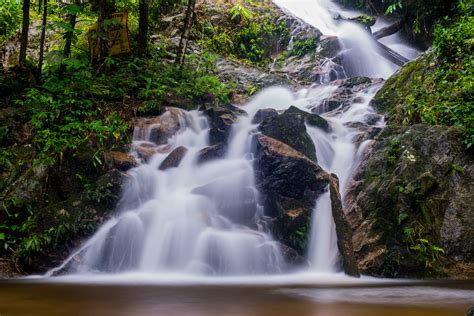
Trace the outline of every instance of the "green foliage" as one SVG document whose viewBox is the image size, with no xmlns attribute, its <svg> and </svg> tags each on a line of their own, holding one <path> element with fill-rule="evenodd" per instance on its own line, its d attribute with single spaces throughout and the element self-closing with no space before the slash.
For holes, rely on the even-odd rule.
<svg viewBox="0 0 474 316">
<path fill-rule="evenodd" d="M 386 156 L 387 160 L 390 165 L 394 165 L 400 156 L 401 144 L 400 140 L 395 139 L 390 142 L 390 145 L 386 152 Z M 404 191 L 399 191 L 402 192 Z"/>
<path fill-rule="evenodd" d="M 211 21 L 211 17 L 206 17 L 205 9 L 200 13 L 203 17 L 199 20 L 196 29 L 201 33 L 197 36 L 202 39 L 198 42 L 206 48 L 217 53 L 233 58 L 239 59 L 248 63 L 260 66 L 264 66 L 270 63 L 272 53 L 278 50 L 279 47 L 286 47 L 289 39 L 289 29 L 283 21 L 278 21 L 276 17 L 272 12 L 270 8 L 265 8 L 265 13 L 254 14 L 261 8 L 255 5 L 250 5 L 245 6 L 238 4 L 226 11 L 228 16 L 226 20 L 218 22 Z"/>
<path fill-rule="evenodd" d="M 461 127 L 465 132 L 465 147 L 470 148 L 474 143 L 474 113 L 473 109 L 474 91 L 474 19 L 471 8 L 467 11 L 449 27 L 437 26 L 434 41 L 436 59 L 432 61 L 429 71 L 422 75 L 414 75 L 410 92 L 406 97 L 406 105 L 404 109 L 404 123 L 415 123 L 419 122 L 436 125 L 437 124 Z"/>
<path fill-rule="evenodd" d="M 128 131 L 128 125 L 118 117 L 116 112 L 110 112 L 97 101 L 113 94 L 110 86 L 105 85 L 105 80 L 102 76 L 94 77 L 92 69 L 78 60 L 69 59 L 61 65 L 66 65 L 67 75 L 58 78 L 55 67 L 50 64 L 51 69 L 41 87 L 28 89 L 24 99 L 16 101 L 18 105 L 29 108 L 31 112 L 31 123 L 35 131 L 34 141 L 39 153 L 39 160 L 51 165 L 55 164 L 67 150 L 75 150 L 86 142 L 92 142 L 99 148 L 105 146 L 107 141 L 117 140 Z"/>
<path fill-rule="evenodd" d="M 440 255 L 444 253 L 443 249 L 437 246 L 427 239 L 422 237 L 421 236 L 424 230 L 422 226 L 418 224 L 419 225 L 405 227 L 403 231 L 404 237 L 404 241 L 406 244 L 410 253 L 413 255 L 415 260 L 421 264 L 423 264 L 425 268 L 432 267 L 435 265 L 439 264 L 440 259 Z"/>
<path fill-rule="evenodd" d="M 254 15 L 252 11 L 244 6 L 238 3 L 228 10 L 228 14 L 230 15 L 231 20 L 241 20 L 248 21 L 252 19 Z"/>
<path fill-rule="evenodd" d="M 301 249 L 306 249 L 306 248 L 308 244 L 308 240 L 310 232 L 310 229 L 308 225 L 305 225 L 295 231 L 293 235 L 289 236 L 291 242 L 295 245 Z"/>
<path fill-rule="evenodd" d="M 0 0 L 0 45 L 3 45 L 4 41 L 14 35 L 17 30 L 21 25 L 21 16 L 22 18 L 21 4 L 19 1 L 13 0 Z"/>
<path fill-rule="evenodd" d="M 463 167 L 456 164 L 457 163 L 452 163 L 450 166 L 451 173 L 454 175 L 457 174 L 462 174 L 464 173 L 464 169 Z"/>
<path fill-rule="evenodd" d="M 313 51 L 315 51 L 316 48 L 318 43 L 318 39 L 313 37 L 308 38 L 303 40 L 295 41 L 290 53 L 291 56 L 296 56 L 301 57 Z"/>
<path fill-rule="evenodd" d="M 386 9 L 385 14 L 386 15 L 390 15 L 397 11 L 398 10 L 403 8 L 402 2 L 401 0 L 397 0 L 394 2 L 389 4 Z"/>
<path fill-rule="evenodd" d="M 72 238 L 70 237 L 92 232 L 96 227 L 96 223 L 83 219 L 81 214 L 78 219 L 72 219 L 66 218 L 59 224 L 38 233 L 31 233 L 22 239 L 16 251 L 15 257 L 24 263 L 31 265 L 34 258 L 43 253 L 65 244 Z M 29 231 L 35 231 L 36 227 L 36 224 L 33 217 L 31 217 L 21 225 L 25 233 Z"/>
</svg>

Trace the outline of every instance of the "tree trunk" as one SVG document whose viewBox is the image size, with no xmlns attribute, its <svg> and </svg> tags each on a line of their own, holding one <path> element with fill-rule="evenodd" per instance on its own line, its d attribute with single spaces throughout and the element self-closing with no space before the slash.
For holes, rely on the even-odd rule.
<svg viewBox="0 0 474 316">
<path fill-rule="evenodd" d="M 373 33 L 373 37 L 377 40 L 394 34 L 400 30 L 401 30 L 405 23 L 405 18 L 404 18 L 388 26 L 383 28 L 378 31 Z"/>
<path fill-rule="evenodd" d="M 48 0 L 43 0 L 43 13 L 42 26 L 40 42 L 40 50 L 39 54 L 38 71 L 39 77 L 41 76 L 44 57 L 44 52 L 46 27 L 47 23 L 48 5 Z"/>
<path fill-rule="evenodd" d="M 70 14 L 69 17 L 69 25 L 70 29 L 66 32 L 65 37 L 64 55 L 65 57 L 69 57 L 71 52 L 72 41 L 74 36 L 74 31 L 77 19 L 77 15 L 75 14 Z M 78 1 L 74 2 L 77 3 L 77 2 Z"/>
<path fill-rule="evenodd" d="M 138 47 L 137 52 L 139 57 L 146 55 L 147 51 L 148 27 L 149 7 L 149 0 L 139 0 L 139 22 L 138 43 Z"/>
<path fill-rule="evenodd" d="M 93 10 L 97 12 L 98 16 L 98 20 L 96 34 L 96 46 L 98 50 L 97 56 L 94 56 L 93 52 L 91 52 L 91 60 L 93 63 L 104 59 L 108 55 L 109 51 L 109 46 L 108 31 L 105 26 L 105 22 L 110 16 L 113 10 L 113 3 L 109 4 L 108 0 L 96 0 L 92 2 L 93 6 Z"/>
<path fill-rule="evenodd" d="M 403 56 L 399 54 L 385 45 L 377 41 L 374 42 L 376 43 L 378 50 L 378 52 L 393 63 L 401 67 L 402 66 L 406 64 L 409 60 Z"/>
<path fill-rule="evenodd" d="M 184 23 L 182 31 L 182 34 L 178 48 L 176 59 L 175 63 L 182 65 L 184 64 L 184 60 L 187 44 L 191 31 L 194 19 L 195 8 L 196 0 L 188 0 L 188 4 L 185 16 Z"/>
<path fill-rule="evenodd" d="M 26 54 L 28 42 L 28 37 L 30 18 L 29 12 L 30 10 L 30 0 L 24 0 L 22 8 L 23 13 L 22 20 L 22 26 L 21 41 L 19 57 L 19 64 L 20 66 L 24 66 L 26 59 Z"/>
</svg>

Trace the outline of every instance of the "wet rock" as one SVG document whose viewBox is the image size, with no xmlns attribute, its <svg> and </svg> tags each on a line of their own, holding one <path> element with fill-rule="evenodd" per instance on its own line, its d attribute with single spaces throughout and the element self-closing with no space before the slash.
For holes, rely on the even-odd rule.
<svg viewBox="0 0 474 316">
<path fill-rule="evenodd" d="M 158 169 L 163 171 L 168 169 L 170 168 L 174 168 L 178 167 L 188 150 L 186 147 L 180 146 L 173 150 L 165 159 L 161 164 Z"/>
<path fill-rule="evenodd" d="M 347 195 L 348 217 L 354 229 L 354 250 L 362 273 L 381 276 L 433 277 L 449 275 L 450 271 L 448 261 L 438 259 L 440 254 L 433 247 L 441 247 L 454 264 L 472 264 L 474 250 L 474 206 L 474 159 L 465 153 L 462 141 L 462 133 L 458 128 L 420 125 L 407 127 L 389 126 L 377 137 L 371 151 L 362 160 L 361 166 Z M 420 255 L 416 246 L 423 239 L 430 249 L 426 255 Z"/>
<path fill-rule="evenodd" d="M 316 161 L 315 147 L 311 139 L 306 130 L 306 123 L 310 125 L 319 127 L 326 131 L 329 130 L 329 125 L 327 121 L 317 115 L 308 113 L 300 110 L 293 106 L 278 116 L 268 118 L 260 124 L 258 128 L 263 134 L 276 139 L 292 147 L 296 150 L 302 153 L 312 160 Z"/>
<path fill-rule="evenodd" d="M 227 141 L 233 124 L 237 118 L 238 115 L 241 115 L 241 110 L 235 107 L 230 108 L 218 107 L 212 107 L 204 110 L 205 115 L 207 115 L 209 119 L 210 127 L 210 132 L 209 136 L 211 145 L 215 145 L 220 143 L 227 145 Z"/>
<path fill-rule="evenodd" d="M 339 191 L 339 182 L 336 175 L 332 173 L 330 183 L 330 194 L 332 213 L 336 227 L 337 241 L 338 248 L 342 258 L 343 269 L 346 274 L 350 276 L 359 277 L 360 275 L 354 253 L 352 239 L 353 235 L 352 232 L 352 228 L 346 218 L 344 212 L 342 205 L 340 192 Z"/>
<path fill-rule="evenodd" d="M 258 110 L 252 120 L 252 124 L 258 124 L 262 123 L 265 119 L 269 118 L 273 118 L 278 116 L 278 112 L 274 109 L 268 108 L 270 109 L 262 109 Z"/>
<path fill-rule="evenodd" d="M 156 149 L 152 147 L 149 147 L 140 145 L 135 148 L 135 150 L 139 158 L 143 160 L 144 162 L 148 162 L 153 155 L 157 153 Z"/>
<path fill-rule="evenodd" d="M 329 182 L 329 175 L 316 164 L 304 155 L 291 147 L 273 138 L 263 135 L 256 135 L 256 146 L 255 169 L 257 186 L 261 192 L 265 214 L 271 218 L 271 229 L 274 237 L 284 244 L 297 251 L 300 255 L 304 255 L 307 248 L 311 222 L 311 215 L 315 200 L 326 188 Z"/>
<path fill-rule="evenodd" d="M 313 113 L 321 114 L 329 112 L 343 109 L 354 103 L 361 103 L 366 102 L 360 96 L 361 93 L 367 93 L 371 88 L 381 84 L 384 80 L 380 79 L 373 79 L 365 77 L 354 77 L 354 78 L 332 81 L 332 85 L 337 87 L 331 95 L 331 96 L 321 101 L 322 102 L 311 109 Z M 380 119 L 379 115 L 376 116 Z"/>
<path fill-rule="evenodd" d="M 280 248 L 282 253 L 282 255 L 286 262 L 287 263 L 292 267 L 296 268 L 309 267 L 310 265 L 308 261 L 305 257 L 301 255 L 295 250 L 294 249 L 282 244 L 280 244 Z"/>
<path fill-rule="evenodd" d="M 112 169 L 114 168 L 122 171 L 126 171 L 132 168 L 137 166 L 137 163 L 134 157 L 128 153 L 126 153 L 113 151 L 105 154 L 104 155 L 105 161 L 109 168 Z"/>
<path fill-rule="evenodd" d="M 218 143 L 220 144 L 213 145 L 205 148 L 200 151 L 198 155 L 198 162 L 199 164 L 207 162 L 213 160 L 221 158 L 225 155 L 226 152 L 225 147 L 222 143 Z"/>
<path fill-rule="evenodd" d="M 341 51 L 341 47 L 339 39 L 335 36 L 322 36 L 321 39 L 320 44 L 317 50 L 317 54 L 323 57 L 332 59 L 333 58 L 337 56 Z"/>
<path fill-rule="evenodd" d="M 183 110 L 176 108 L 168 107 L 170 108 L 166 108 L 166 112 L 160 116 L 152 119 L 142 120 L 141 125 L 137 126 L 143 130 L 149 130 L 149 141 L 151 141 L 158 145 L 162 145 L 167 143 L 169 138 L 170 138 L 178 131 L 183 127 L 184 119 L 184 114 Z"/>
</svg>

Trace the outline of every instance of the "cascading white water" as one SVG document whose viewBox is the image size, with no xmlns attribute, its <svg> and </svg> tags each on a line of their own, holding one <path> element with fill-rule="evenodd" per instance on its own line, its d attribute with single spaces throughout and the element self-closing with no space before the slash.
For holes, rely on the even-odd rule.
<svg viewBox="0 0 474 316">
<path fill-rule="evenodd" d="M 340 15 L 346 18 L 354 17 L 361 14 L 357 12 L 344 10 L 329 0 L 273 0 L 273 2 L 286 11 L 320 30 L 324 35 L 337 36 L 343 49 L 343 66 L 347 77 L 364 76 L 375 78 L 387 78 L 396 71 L 398 67 L 379 54 L 376 44 L 370 34 L 361 26 L 354 22 L 345 21 L 340 19 L 335 19 L 336 16 Z M 400 40 L 392 39 L 388 46 L 397 52 L 410 58 L 414 58 L 417 51 L 404 44 Z"/>
<path fill-rule="evenodd" d="M 361 158 L 366 143 L 357 144 L 357 140 L 364 131 L 360 126 L 383 126 L 383 121 L 368 104 L 378 86 L 359 93 L 350 104 L 334 109 L 326 108 L 323 101 L 333 95 L 338 89 L 340 82 L 331 82 L 303 89 L 295 93 L 288 89 L 280 87 L 268 88 L 258 94 L 246 105 L 241 107 L 248 113 L 239 117 L 232 127 L 226 155 L 221 158 L 199 164 L 199 151 L 209 146 L 209 125 L 205 116 L 197 111 L 180 113 L 180 130 L 163 145 L 158 146 L 150 142 L 150 127 L 135 129 L 133 147 L 145 146 L 158 152 L 147 161 L 130 171 L 117 214 L 102 226 L 99 231 L 59 267 L 51 271 L 50 275 L 60 271 L 119 273 L 124 272 L 173 273 L 177 272 L 198 275 L 247 275 L 280 273 L 285 271 L 285 263 L 279 245 L 268 232 L 263 209 L 258 203 L 260 195 L 255 187 L 251 141 L 258 128 L 251 120 L 259 109 L 271 108 L 282 111 L 294 106 L 304 111 L 318 113 L 330 123 L 331 131 L 327 133 L 315 127 L 307 126 L 307 131 L 315 145 L 318 164 L 328 172 L 338 175 L 343 200 L 353 172 Z M 375 53 L 365 31 L 351 23 L 336 24 L 332 16 L 339 8 L 328 1 L 304 0 L 274 0 L 277 4 L 329 35 L 338 35 L 344 44 L 359 60 L 349 60 L 347 67 L 352 66 L 349 76 L 360 75 L 386 77 L 394 71 L 393 65 Z M 325 192 L 315 201 L 308 257 L 314 272 L 337 272 L 339 256 L 329 193 Z M 187 149 L 178 168 L 159 169 L 172 150 L 180 147 Z M 245 200 L 246 204 L 235 202 Z"/>
</svg>

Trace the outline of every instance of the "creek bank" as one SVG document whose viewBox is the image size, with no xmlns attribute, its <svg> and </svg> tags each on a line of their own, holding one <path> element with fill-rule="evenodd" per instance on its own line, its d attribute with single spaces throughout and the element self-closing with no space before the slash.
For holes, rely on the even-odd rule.
<svg viewBox="0 0 474 316">
<path fill-rule="evenodd" d="M 401 69 L 384 84 L 372 101 L 372 105 L 387 116 L 388 126 L 376 136 L 361 164 L 345 202 L 349 209 L 348 217 L 354 230 L 354 248 L 360 269 L 363 273 L 385 277 L 437 277 L 472 278 L 474 274 L 474 221 L 474 162 L 472 154 L 464 146 L 465 131 L 458 127 L 437 125 L 415 124 L 407 118 L 408 96 L 413 95 L 418 88 L 419 80 L 434 70 L 436 55 L 431 50 Z"/>
</svg>

